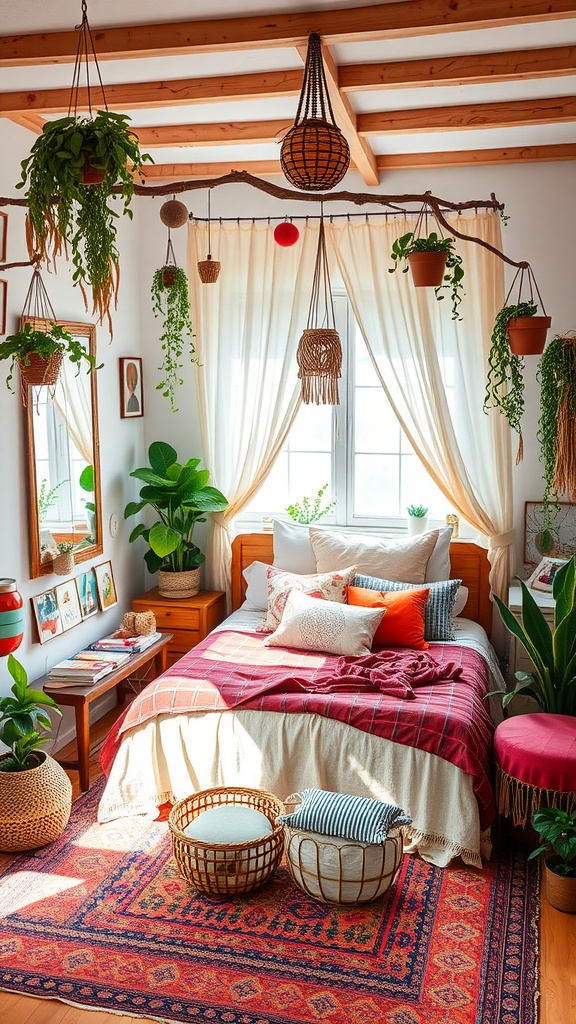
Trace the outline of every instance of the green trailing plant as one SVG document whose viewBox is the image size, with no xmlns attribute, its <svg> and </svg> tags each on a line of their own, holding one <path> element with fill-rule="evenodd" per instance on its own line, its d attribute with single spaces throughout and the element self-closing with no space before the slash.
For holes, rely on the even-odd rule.
<svg viewBox="0 0 576 1024">
<path fill-rule="evenodd" d="M 286 511 L 291 519 L 302 524 L 306 524 L 314 522 L 328 514 L 335 508 L 336 502 L 333 501 L 323 507 L 322 506 L 323 497 L 329 485 L 327 483 L 319 489 L 313 502 L 308 496 L 303 497 L 301 502 L 296 502 L 287 506 Z"/>
<path fill-rule="evenodd" d="M 407 507 L 407 511 L 408 515 L 417 518 L 423 518 L 427 516 L 428 512 L 428 507 L 421 505 L 416 505 L 412 504 Z"/>
<path fill-rule="evenodd" d="M 205 556 L 192 541 L 195 524 L 206 520 L 206 514 L 225 511 L 229 503 L 220 491 L 208 485 L 209 470 L 199 469 L 200 459 L 191 459 L 181 465 L 175 450 L 166 442 L 156 441 L 150 445 L 148 454 L 150 466 L 134 470 L 130 475 L 143 482 L 140 492 L 140 501 L 127 503 L 124 514 L 125 519 L 148 508 L 153 509 L 158 518 L 150 528 L 141 523 L 135 527 L 129 538 L 130 543 L 141 537 L 148 543 L 149 548 L 144 557 L 150 573 L 154 573 L 160 569 L 176 572 L 198 568 L 205 560 Z"/>
<path fill-rule="evenodd" d="M 543 843 L 529 854 L 528 861 L 542 854 L 546 856 L 549 869 L 559 875 L 576 878 L 576 812 L 571 813 L 557 807 L 543 807 L 533 813 L 532 823 L 535 830 L 541 837 Z"/>
<path fill-rule="evenodd" d="M 175 393 L 177 386 L 182 385 L 183 381 L 181 374 L 185 349 L 187 348 L 191 364 L 201 365 L 195 353 L 193 326 L 191 320 L 188 281 L 185 271 L 176 266 L 161 267 L 154 273 L 151 290 L 152 298 L 152 308 L 155 316 L 164 318 L 163 331 L 159 338 L 164 355 L 160 369 L 163 374 L 163 379 L 157 386 L 164 396 L 169 398 L 172 411 L 177 411 L 175 404 Z M 173 284 L 169 285 L 165 283 L 165 272 L 168 268 L 172 273 Z"/>
<path fill-rule="evenodd" d="M 566 494 L 573 496 L 576 492 L 576 463 L 574 457 L 574 439 L 576 435 L 576 336 L 562 337 L 557 336 L 549 342 L 538 364 L 537 379 L 540 386 L 540 416 L 538 428 L 538 438 L 544 470 L 545 485 L 543 498 L 545 526 L 549 527 L 554 518 L 557 507 L 556 501 L 559 495 Z"/>
<path fill-rule="evenodd" d="M 20 330 L 6 338 L 0 345 L 0 360 L 10 359 L 10 367 L 6 382 L 8 388 L 13 391 L 11 384 L 17 360 L 21 360 L 24 365 L 30 365 L 30 355 L 34 354 L 46 360 L 56 353 L 65 354 L 72 363 L 77 365 L 79 373 L 82 361 L 87 362 L 88 372 L 101 367 L 96 365 L 95 357 L 88 351 L 80 339 L 72 336 L 66 328 L 59 324 L 52 323 L 44 329 L 40 329 L 31 322 L 25 322 Z"/>
<path fill-rule="evenodd" d="M 496 316 L 491 337 L 491 344 L 488 360 L 489 364 L 486 387 L 486 392 L 483 407 L 485 413 L 496 407 L 507 419 L 511 428 L 519 434 L 519 444 L 517 462 L 521 461 L 523 448 L 521 423 L 524 410 L 524 379 L 523 375 L 524 359 L 511 353 L 507 328 L 510 319 L 535 315 L 537 308 L 535 302 L 529 301 L 503 307 Z"/>
<path fill-rule="evenodd" d="M 137 136 L 128 128 L 128 115 L 100 110 L 93 116 L 80 117 L 72 115 L 47 122 L 22 165 L 22 176 L 17 188 L 26 188 L 29 226 L 29 250 L 47 260 L 54 258 L 70 247 L 74 269 L 73 278 L 86 296 L 86 285 L 92 289 L 93 311 L 101 322 L 107 316 L 111 329 L 110 304 L 117 299 L 119 271 L 119 254 L 116 242 L 118 214 L 109 203 L 114 191 L 122 198 L 122 212 L 132 218 L 130 207 L 135 185 L 134 175 L 142 175 L 144 162 L 153 160 L 148 154 L 141 154 Z M 85 168 L 101 173 L 102 181 L 98 184 L 83 184 Z"/>
<path fill-rule="evenodd" d="M 52 720 L 47 712 L 48 708 L 60 716 L 61 711 L 53 698 L 41 690 L 35 690 L 28 685 L 28 678 L 24 667 L 9 653 L 7 661 L 7 668 L 14 682 L 11 688 L 11 695 L 0 696 L 0 739 L 9 749 L 9 754 L 0 761 L 0 771 L 5 772 L 24 771 L 35 767 L 42 761 L 37 752 L 40 746 L 47 742 L 52 729 Z"/>
<path fill-rule="evenodd" d="M 408 232 L 393 242 L 391 253 L 391 258 L 394 262 L 394 266 L 389 269 L 389 273 L 394 273 L 400 264 L 404 262 L 403 273 L 407 273 L 409 269 L 408 259 L 413 253 L 428 252 L 443 252 L 447 254 L 445 271 L 442 284 L 434 289 L 436 298 L 440 300 L 444 299 L 443 290 L 449 290 L 452 304 L 452 320 L 462 319 L 459 310 L 463 294 L 463 286 L 464 270 L 461 257 L 454 249 L 455 240 L 451 237 L 441 237 L 435 232 L 431 232 L 425 237 L 416 237 L 414 232 Z"/>
<path fill-rule="evenodd" d="M 552 591 L 555 602 L 553 629 L 551 629 L 541 609 L 523 580 L 519 579 L 522 595 L 521 615 L 517 617 L 495 594 L 494 599 L 506 628 L 519 640 L 534 665 L 533 673 L 516 672 L 516 687 L 511 692 L 495 691 L 503 694 L 502 703 L 505 708 L 518 693 L 526 693 L 533 697 L 543 711 L 568 715 L 576 715 L 576 555 L 559 568 L 554 577 Z"/>
<path fill-rule="evenodd" d="M 49 487 L 47 478 L 42 478 L 40 485 L 37 500 L 38 515 L 40 522 L 44 519 L 48 511 L 55 505 L 57 498 L 57 492 L 68 480 L 61 481 L 52 488 Z"/>
</svg>

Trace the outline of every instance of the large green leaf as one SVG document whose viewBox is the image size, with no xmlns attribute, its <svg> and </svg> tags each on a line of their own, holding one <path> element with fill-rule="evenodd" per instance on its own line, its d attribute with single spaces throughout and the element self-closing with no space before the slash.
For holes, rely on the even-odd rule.
<svg viewBox="0 0 576 1024">
<path fill-rule="evenodd" d="M 555 611 L 555 626 L 558 626 L 561 621 L 569 614 L 573 607 L 574 603 L 576 580 L 576 567 L 574 559 L 570 559 L 566 564 L 559 569 L 554 578 L 553 583 L 553 596 L 556 602 Z"/>
<path fill-rule="evenodd" d="M 184 504 L 189 507 L 194 507 L 201 511 L 206 512 L 224 511 L 228 506 L 228 501 L 220 491 L 213 487 L 207 486 L 201 491 L 195 493 L 189 501 L 185 501 Z"/>
<path fill-rule="evenodd" d="M 169 480 L 167 477 L 161 476 L 154 471 L 144 467 L 135 470 L 131 472 L 131 476 L 155 487 L 159 489 L 174 489 L 174 482 Z"/>
<path fill-rule="evenodd" d="M 146 500 L 144 500 L 137 502 L 129 502 L 126 506 L 124 513 L 124 517 L 125 519 L 133 515 L 137 514 L 148 504 Z"/>
<path fill-rule="evenodd" d="M 519 580 L 522 592 L 522 617 L 524 629 L 526 633 L 542 661 L 547 667 L 551 668 L 553 664 L 552 641 L 552 632 L 542 610 L 537 603 L 524 581 Z"/>
<path fill-rule="evenodd" d="M 151 529 L 149 535 L 149 544 L 153 551 L 159 556 L 163 558 L 169 555 L 177 549 L 181 541 L 181 536 L 177 531 L 162 523 L 157 523 Z"/>
<path fill-rule="evenodd" d="M 155 472 L 162 476 L 166 476 L 168 468 L 177 462 L 177 454 L 174 448 L 166 442 L 156 441 L 151 444 L 149 448 L 148 454 L 150 465 Z"/>
</svg>

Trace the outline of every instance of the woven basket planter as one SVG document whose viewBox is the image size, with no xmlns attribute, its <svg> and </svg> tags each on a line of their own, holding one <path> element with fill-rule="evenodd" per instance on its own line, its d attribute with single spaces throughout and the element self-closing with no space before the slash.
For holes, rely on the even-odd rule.
<svg viewBox="0 0 576 1024">
<path fill-rule="evenodd" d="M 202 283 L 214 283 L 217 281 L 220 271 L 221 265 L 219 261 L 214 261 L 210 255 L 209 255 L 206 260 L 198 262 L 198 272 Z"/>
<path fill-rule="evenodd" d="M 403 843 L 402 834 L 388 836 L 384 844 L 368 844 L 321 835 L 285 826 L 285 840 L 286 862 L 295 884 L 310 896 L 327 904 L 347 905 L 354 906 L 373 901 L 387 892 L 397 876 L 403 856 Z"/>
<path fill-rule="evenodd" d="M 29 353 L 27 357 L 28 363 L 21 359 L 18 359 L 18 363 L 23 387 L 30 385 L 34 386 L 49 385 L 53 386 L 57 383 L 63 359 L 63 352 L 55 352 L 47 359 L 42 358 L 35 353 Z"/>
<path fill-rule="evenodd" d="M 441 285 L 444 276 L 447 258 L 448 253 L 440 251 L 433 251 L 429 252 L 416 252 L 407 257 L 412 276 L 413 283 L 415 287 L 437 287 Z"/>
<path fill-rule="evenodd" d="M 571 913 L 576 913 L 576 877 L 572 877 L 560 875 L 551 870 L 547 861 L 543 861 L 543 867 L 545 883 L 544 890 L 546 898 L 551 905 L 562 912 Z"/>
<path fill-rule="evenodd" d="M 192 570 L 181 572 L 172 572 L 164 570 L 158 570 L 158 588 L 159 596 L 174 599 L 182 599 L 192 597 L 199 593 L 200 589 L 201 570 L 197 568 Z"/>
<path fill-rule="evenodd" d="M 507 327 L 511 353 L 519 356 L 532 355 L 540 355 L 544 348 L 548 330 L 551 324 L 551 317 L 547 316 L 516 317 L 509 321 Z"/>
<path fill-rule="evenodd" d="M 214 895 L 239 895 L 250 892 L 267 881 L 280 863 L 284 847 L 283 826 L 274 824 L 276 817 L 285 813 L 284 804 L 272 794 L 261 790 L 235 787 L 220 787 L 199 792 L 176 803 L 169 815 L 169 826 L 172 837 L 173 854 L 182 877 L 200 891 Z M 186 835 L 184 830 L 200 813 L 224 804 L 233 804 L 252 808 L 264 814 L 275 827 L 269 835 L 257 840 L 233 844 L 204 842 Z"/>
<path fill-rule="evenodd" d="M 50 756 L 42 752 L 37 755 L 42 762 L 35 767 L 21 772 L 0 772 L 0 849 L 4 852 L 15 852 L 39 848 L 51 842 L 61 834 L 69 819 L 72 797 L 72 785 L 63 768 Z"/>
<path fill-rule="evenodd" d="M 68 575 L 73 571 L 75 564 L 74 551 L 63 552 L 54 557 L 53 562 L 53 572 L 58 575 Z"/>
</svg>

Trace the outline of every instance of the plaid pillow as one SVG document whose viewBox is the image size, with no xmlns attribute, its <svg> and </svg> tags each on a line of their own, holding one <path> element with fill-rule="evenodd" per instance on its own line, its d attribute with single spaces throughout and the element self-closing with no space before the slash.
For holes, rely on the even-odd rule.
<svg viewBox="0 0 576 1024">
<path fill-rule="evenodd" d="M 455 639 L 452 620 L 452 612 L 461 579 L 426 583 L 430 590 L 424 613 L 424 629 L 426 641 L 442 641 Z M 382 591 L 394 591 L 412 589 L 418 585 L 405 583 L 356 574 L 353 586 Z"/>
<path fill-rule="evenodd" d="M 326 835 L 337 836 L 356 841 L 374 844 L 384 843 L 390 830 L 411 823 L 412 819 L 398 807 L 370 798 L 353 796 L 315 789 L 304 789 L 301 794 L 301 803 L 292 813 L 278 817 L 276 821 L 293 827 Z"/>
</svg>

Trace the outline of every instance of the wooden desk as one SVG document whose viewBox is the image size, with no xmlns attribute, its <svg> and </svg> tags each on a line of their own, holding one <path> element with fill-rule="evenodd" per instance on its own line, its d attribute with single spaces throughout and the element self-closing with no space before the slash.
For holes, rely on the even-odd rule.
<svg viewBox="0 0 576 1024">
<path fill-rule="evenodd" d="M 154 679 L 167 669 L 168 645 L 172 638 L 172 634 L 163 634 L 161 639 L 139 654 L 133 654 L 128 661 L 93 685 L 89 686 L 71 685 L 64 688 L 46 688 L 48 676 L 43 676 L 40 680 L 43 689 L 52 696 L 58 705 L 74 707 L 77 751 L 77 760 L 61 760 L 54 754 L 55 758 L 65 768 L 78 770 L 81 791 L 89 790 L 89 705 L 111 689 L 116 688 L 118 703 L 123 704 L 125 697 L 124 681 L 149 662 L 154 661 Z"/>
</svg>

